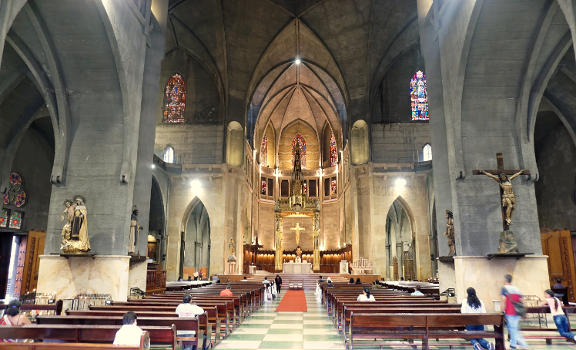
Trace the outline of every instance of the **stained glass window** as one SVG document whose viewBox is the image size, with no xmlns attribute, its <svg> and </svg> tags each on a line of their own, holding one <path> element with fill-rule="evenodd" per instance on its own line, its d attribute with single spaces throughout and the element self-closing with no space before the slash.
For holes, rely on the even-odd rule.
<svg viewBox="0 0 576 350">
<path fill-rule="evenodd" d="M 303 194 L 306 195 L 307 195 L 307 190 L 308 186 L 306 185 L 308 185 L 306 181 L 305 181 L 302 183 L 303 187 Z"/>
<path fill-rule="evenodd" d="M 22 225 L 22 212 L 16 211 L 12 211 L 10 217 L 9 224 L 9 228 L 14 229 L 20 229 Z"/>
<path fill-rule="evenodd" d="M 163 120 L 164 123 L 173 124 L 184 123 L 184 112 L 186 104 L 186 88 L 184 80 L 180 74 L 174 74 L 168 81 L 165 88 Z"/>
<path fill-rule="evenodd" d="M 338 155 L 335 137 L 333 133 L 332 132 L 330 139 L 330 146 L 329 144 L 330 150 L 330 161 L 331 167 L 337 166 L 338 160 Z"/>
<path fill-rule="evenodd" d="M 267 152 L 268 140 L 267 136 L 264 136 L 262 140 L 260 152 L 260 163 L 264 166 L 268 166 L 267 161 Z"/>
<path fill-rule="evenodd" d="M 428 161 L 432 160 L 432 149 L 430 144 L 426 144 L 423 148 L 422 153 L 422 160 L 424 161 Z"/>
<path fill-rule="evenodd" d="M 411 105 L 412 115 L 412 120 L 429 120 L 428 100 L 427 95 L 427 90 L 426 75 L 421 71 L 417 71 L 413 76 L 410 82 Z"/>
<path fill-rule="evenodd" d="M 8 209 L 2 209 L 0 212 L 0 227 L 2 228 L 6 228 L 8 224 Z"/>
<path fill-rule="evenodd" d="M 294 158 L 296 147 L 300 148 L 301 162 L 301 166 L 304 168 L 306 164 L 306 142 L 304 138 L 301 134 L 297 133 L 295 137 L 293 138 L 292 143 L 291 149 L 292 153 L 292 164 L 294 164 Z"/>
<path fill-rule="evenodd" d="M 173 147 L 169 146 L 168 146 L 164 149 L 163 156 L 163 161 L 166 163 L 174 163 L 174 151 Z"/>
<path fill-rule="evenodd" d="M 333 195 L 337 194 L 337 183 L 336 178 L 332 178 L 331 180 L 330 187 L 330 194 Z"/>
</svg>

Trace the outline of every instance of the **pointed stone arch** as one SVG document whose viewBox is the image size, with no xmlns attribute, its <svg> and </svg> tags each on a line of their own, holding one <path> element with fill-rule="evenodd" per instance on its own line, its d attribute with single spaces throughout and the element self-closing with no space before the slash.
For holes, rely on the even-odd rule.
<svg viewBox="0 0 576 350">
<path fill-rule="evenodd" d="M 194 271 L 201 271 L 204 275 L 209 274 L 210 267 L 211 239 L 211 226 L 210 215 L 207 208 L 199 197 L 194 197 L 187 207 L 182 218 L 180 234 L 180 251 L 179 276 L 191 275 Z"/>
</svg>

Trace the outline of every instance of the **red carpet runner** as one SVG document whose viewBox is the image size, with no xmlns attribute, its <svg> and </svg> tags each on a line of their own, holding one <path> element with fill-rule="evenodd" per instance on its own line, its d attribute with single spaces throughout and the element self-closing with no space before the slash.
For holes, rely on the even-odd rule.
<svg viewBox="0 0 576 350">
<path fill-rule="evenodd" d="M 307 312 L 306 298 L 303 290 L 288 290 L 282 299 L 276 310 L 278 312 Z"/>
</svg>

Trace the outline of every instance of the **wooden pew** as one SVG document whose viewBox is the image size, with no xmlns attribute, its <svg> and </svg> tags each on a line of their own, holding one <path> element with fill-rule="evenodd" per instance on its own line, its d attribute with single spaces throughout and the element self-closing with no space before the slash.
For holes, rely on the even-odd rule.
<svg viewBox="0 0 576 350">
<path fill-rule="evenodd" d="M 348 326 L 350 322 L 350 315 L 353 313 L 376 313 L 403 314 L 412 313 L 416 314 L 423 313 L 427 314 L 440 313 L 446 314 L 447 313 L 454 314 L 452 313 L 460 314 L 460 305 L 452 304 L 441 305 L 440 307 L 427 305 L 417 306 L 412 305 L 399 307 L 395 306 L 389 306 L 349 305 L 345 304 L 343 312 L 340 318 L 340 322 L 337 326 L 338 330 L 340 330 L 339 324 L 342 324 L 342 333 L 346 342 L 347 338 Z"/>
<path fill-rule="evenodd" d="M 454 339 L 495 338 L 496 350 L 505 350 L 503 330 L 504 318 L 502 314 L 447 314 L 443 313 L 427 314 L 363 313 L 357 313 L 351 312 L 350 320 L 348 344 L 351 350 L 354 348 L 354 344 L 357 339 L 421 339 L 423 349 L 429 349 L 429 339 Z M 467 331 L 463 329 L 467 325 L 490 325 L 494 327 L 494 331 Z"/>
<path fill-rule="evenodd" d="M 194 331 L 195 336 L 184 338 L 177 335 L 177 342 L 183 341 L 190 342 L 197 346 L 201 343 L 203 350 L 207 348 L 211 339 L 210 328 L 208 327 L 207 316 L 208 315 L 204 314 L 194 318 L 182 317 L 138 317 L 138 326 L 175 326 L 178 331 Z M 39 316 L 36 321 L 40 325 L 97 325 L 122 325 L 122 316 Z"/>
<path fill-rule="evenodd" d="M 24 312 L 39 311 L 44 311 L 47 313 L 52 313 L 56 315 L 60 315 L 62 311 L 63 301 L 59 299 L 55 303 L 51 304 L 22 304 L 20 307 L 20 311 Z M 0 310 L 5 310 L 8 304 L 0 304 Z"/>
<path fill-rule="evenodd" d="M 95 307 L 99 310 L 66 310 L 66 315 L 71 316 L 123 316 L 125 312 L 130 311 L 136 312 L 139 317 L 179 317 L 175 312 L 175 308 L 171 308 L 168 310 L 159 310 L 153 306 L 153 308 L 135 309 L 133 306 L 127 305 L 120 308 L 111 309 L 111 306 Z M 216 307 L 204 306 L 203 308 L 207 315 L 208 323 L 214 331 L 214 342 L 217 343 L 222 339 L 222 331 L 224 328 L 224 336 L 228 335 L 226 325 L 221 324 L 221 318 L 224 319 L 225 315 L 221 317 L 218 315 L 218 311 Z"/>
<path fill-rule="evenodd" d="M 0 327 L 0 338 L 23 339 L 33 339 L 37 340 L 50 339 L 54 339 L 76 343 L 90 343 L 103 342 L 112 343 L 116 333 L 121 326 L 117 325 L 65 325 L 61 324 L 53 325 L 44 325 L 33 324 L 29 325 L 14 327 Z M 141 326 L 142 329 L 147 332 L 151 343 L 158 345 L 165 345 L 173 349 L 176 349 L 176 328 L 173 324 L 172 326 Z"/>
<path fill-rule="evenodd" d="M 141 337 L 139 346 L 121 346 L 112 344 L 114 337 L 107 343 L 82 343 L 78 342 L 70 343 L 6 343 L 0 342 L 0 349 L 5 350 L 46 350 L 50 349 L 84 350 L 110 349 L 123 350 L 146 350 L 150 348 L 150 339 L 148 331 L 144 331 Z M 13 339 L 48 339 L 54 333 L 50 332 L 50 328 L 45 328 L 41 330 L 44 332 L 36 332 L 41 328 L 33 327 L 0 327 L 0 338 L 5 338 L 4 334 L 8 334 Z M 66 334 L 60 334 L 62 337 L 52 339 L 66 339 Z M 109 338 L 97 338 L 92 341 L 102 341 Z M 70 333 L 70 329 L 66 330 L 62 329 L 65 333 Z M 109 335 L 109 333 L 104 334 L 100 332 L 100 335 Z M 112 330 L 115 334 L 118 328 Z"/>
</svg>

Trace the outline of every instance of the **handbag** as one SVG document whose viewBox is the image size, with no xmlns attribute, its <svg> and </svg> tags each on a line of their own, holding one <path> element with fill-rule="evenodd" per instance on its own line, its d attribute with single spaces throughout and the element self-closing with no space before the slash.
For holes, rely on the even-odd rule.
<svg viewBox="0 0 576 350">
<path fill-rule="evenodd" d="M 506 297 L 509 299 L 513 306 L 516 315 L 523 317 L 526 315 L 527 311 L 527 310 L 523 303 L 519 301 L 515 301 L 511 298 L 509 293 L 506 290 Z"/>
</svg>

